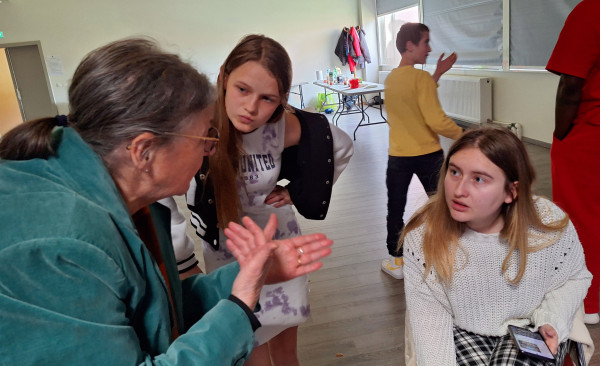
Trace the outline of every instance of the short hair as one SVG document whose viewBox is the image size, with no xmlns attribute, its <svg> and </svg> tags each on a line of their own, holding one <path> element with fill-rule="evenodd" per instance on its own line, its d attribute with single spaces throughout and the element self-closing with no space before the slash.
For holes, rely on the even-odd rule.
<svg viewBox="0 0 600 366">
<path fill-rule="evenodd" d="M 419 23 L 404 23 L 400 28 L 397 34 L 396 41 L 396 46 L 398 50 L 402 55 L 406 50 L 406 43 L 409 41 L 416 45 L 420 42 L 423 32 L 429 32 L 429 28 L 425 24 Z"/>
</svg>

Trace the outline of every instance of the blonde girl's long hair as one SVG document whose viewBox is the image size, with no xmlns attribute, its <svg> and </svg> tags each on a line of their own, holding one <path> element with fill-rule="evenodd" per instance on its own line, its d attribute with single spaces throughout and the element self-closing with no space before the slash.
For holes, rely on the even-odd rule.
<svg viewBox="0 0 600 366">
<path fill-rule="evenodd" d="M 490 127 L 482 127 L 467 132 L 452 145 L 441 169 L 437 192 L 422 209 L 418 211 L 405 227 L 399 242 L 402 246 L 406 234 L 425 223 L 425 231 L 423 235 L 423 248 L 425 263 L 425 277 L 434 267 L 441 282 L 448 284 L 452 281 L 456 253 L 461 248 L 459 239 L 465 230 L 466 224 L 455 221 L 451 215 L 445 199 L 446 192 L 444 183 L 450 159 L 457 152 L 466 148 L 478 148 L 488 159 L 502 170 L 506 176 L 505 191 L 510 194 L 510 184 L 516 181 L 517 197 L 509 204 L 503 203 L 500 214 L 504 216 L 504 226 L 500 233 L 500 238 L 508 241 L 509 251 L 502 264 L 502 273 L 505 273 L 510 265 L 510 258 L 516 250 L 519 256 L 519 268 L 515 278 L 508 280 L 513 284 L 518 284 L 522 278 L 526 267 L 528 254 L 553 244 L 552 240 L 537 246 L 529 245 L 529 229 L 533 227 L 543 231 L 559 231 L 566 227 L 569 220 L 567 216 L 560 220 L 547 224 L 543 223 L 535 208 L 532 195 L 532 185 L 535 180 L 535 173 L 524 145 L 509 129 Z"/>
<path fill-rule="evenodd" d="M 224 228 L 231 221 L 238 222 L 241 208 L 237 185 L 238 181 L 240 157 L 243 152 L 241 134 L 230 122 L 225 108 L 226 78 L 237 68 L 250 61 L 257 62 L 270 72 L 277 82 L 281 103 L 276 109 L 267 123 L 275 122 L 280 119 L 285 110 L 291 110 L 287 103 L 287 99 L 292 81 L 292 67 L 290 58 L 283 46 L 274 40 L 263 35 L 252 34 L 243 37 L 227 57 L 222 67 L 217 84 L 217 102 L 215 116 L 215 123 L 220 132 L 219 148 L 214 155 L 210 157 L 210 169 L 209 173 L 213 182 L 219 227 Z"/>
</svg>

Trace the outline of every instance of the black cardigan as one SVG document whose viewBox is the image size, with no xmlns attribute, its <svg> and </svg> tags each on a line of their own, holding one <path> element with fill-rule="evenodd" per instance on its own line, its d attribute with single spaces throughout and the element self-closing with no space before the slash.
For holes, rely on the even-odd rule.
<svg viewBox="0 0 600 366">
<path fill-rule="evenodd" d="M 297 210 L 304 218 L 321 220 L 325 218 L 328 210 L 332 191 L 334 171 L 333 144 L 333 139 L 327 118 L 323 115 L 295 109 L 294 114 L 298 117 L 301 127 L 301 136 L 299 144 L 283 149 L 281 168 L 279 180 L 286 179 L 290 182 L 286 187 Z M 201 238 L 215 248 L 219 248 L 219 231 L 217 225 L 217 219 L 214 193 L 208 167 L 208 159 L 205 159 L 203 166 L 194 179 L 196 183 L 195 198 L 194 206 L 188 203 L 188 207 L 203 226 L 202 230 L 196 230 L 197 233 L 204 232 Z"/>
</svg>

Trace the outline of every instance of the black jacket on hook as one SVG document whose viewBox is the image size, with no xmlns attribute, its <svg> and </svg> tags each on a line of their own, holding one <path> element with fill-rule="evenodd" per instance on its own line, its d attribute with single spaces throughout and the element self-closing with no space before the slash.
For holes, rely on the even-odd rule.
<svg viewBox="0 0 600 366">
<path fill-rule="evenodd" d="M 370 53 L 367 44 L 364 31 L 360 26 L 356 26 L 355 28 L 359 37 L 359 41 L 361 56 L 357 56 L 352 45 L 353 43 L 353 38 L 348 27 L 344 27 L 338 40 L 334 53 L 338 56 L 344 67 L 348 62 L 348 57 L 353 57 L 354 61 L 360 68 L 364 68 L 366 63 L 371 63 Z"/>
<path fill-rule="evenodd" d="M 349 44 L 348 38 L 350 37 L 349 30 L 348 28 L 344 27 L 339 38 L 334 52 L 339 58 L 342 63 L 342 67 L 348 64 Z"/>
</svg>

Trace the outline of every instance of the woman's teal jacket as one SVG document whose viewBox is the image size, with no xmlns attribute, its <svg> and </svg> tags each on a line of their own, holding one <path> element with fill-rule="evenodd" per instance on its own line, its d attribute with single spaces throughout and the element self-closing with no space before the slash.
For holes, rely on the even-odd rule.
<svg viewBox="0 0 600 366">
<path fill-rule="evenodd" d="M 196 365 L 241 365 L 251 352 L 253 344 L 253 331 L 247 315 L 238 305 L 228 299 L 233 281 L 239 270 L 237 264 L 229 265 L 209 275 L 194 276 L 182 282 L 178 278 L 170 240 L 169 213 L 152 206 L 152 211 L 171 283 L 174 311 L 170 306 L 166 284 L 153 258 L 140 239 L 121 195 L 102 161 L 72 128 L 57 128 L 53 132 L 57 148 L 56 154 L 48 159 L 35 159 L 20 161 L 0 161 L 0 365 Z M 173 311 L 177 314 L 181 336 L 171 343 Z"/>
</svg>

